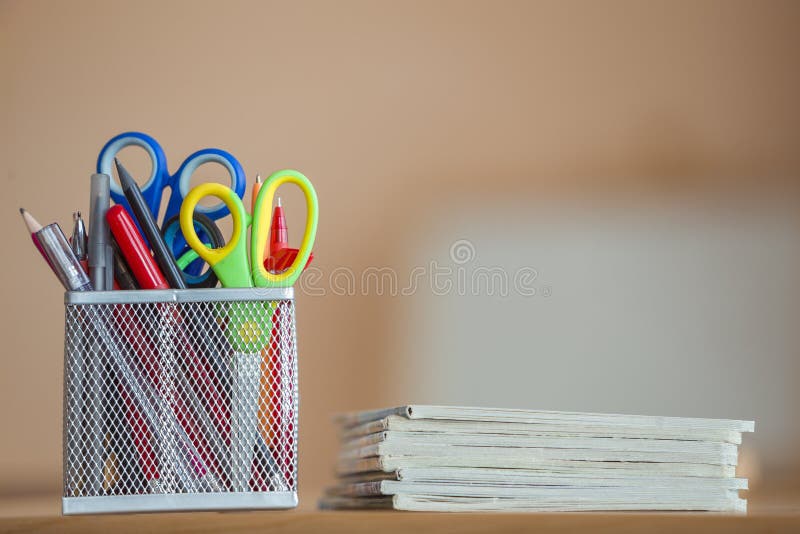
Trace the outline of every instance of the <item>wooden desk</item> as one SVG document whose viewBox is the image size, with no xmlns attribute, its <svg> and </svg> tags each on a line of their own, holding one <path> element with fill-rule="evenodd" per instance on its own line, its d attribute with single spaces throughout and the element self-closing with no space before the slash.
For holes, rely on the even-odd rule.
<svg viewBox="0 0 800 534">
<path fill-rule="evenodd" d="M 156 514 L 60 517 L 58 513 L 60 502 L 57 496 L 42 498 L 38 505 L 30 499 L 20 499 L 15 503 L 5 500 L 3 514 L 21 516 L 0 518 L 0 532 L 88 533 L 93 532 L 142 534 L 155 531 L 204 532 L 265 532 L 271 534 L 314 533 L 381 534 L 400 533 L 425 534 L 435 532 L 491 533 L 532 531 L 546 533 L 561 533 L 577 531 L 608 533 L 646 532 L 650 534 L 680 532 L 736 533 L 755 532 L 800 532 L 800 493 L 781 493 L 767 495 L 753 495 L 750 499 L 750 512 L 747 516 L 671 513 L 649 513 L 501 514 L 442 514 L 395 512 L 317 512 L 313 511 L 217 513 Z"/>
</svg>

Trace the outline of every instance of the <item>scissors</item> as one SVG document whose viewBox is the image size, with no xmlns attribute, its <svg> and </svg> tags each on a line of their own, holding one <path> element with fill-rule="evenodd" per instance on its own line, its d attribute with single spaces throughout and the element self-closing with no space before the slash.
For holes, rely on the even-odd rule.
<svg viewBox="0 0 800 534">
<path fill-rule="evenodd" d="M 318 203 L 316 193 L 311 183 L 303 174 L 293 170 L 283 170 L 270 175 L 257 195 L 252 216 L 248 215 L 240 198 L 230 189 L 218 183 L 201 184 L 190 191 L 180 208 L 180 225 L 188 244 L 214 271 L 224 287 L 289 287 L 296 282 L 308 260 L 315 240 L 318 217 Z M 252 463 L 260 434 L 258 416 L 262 351 L 269 344 L 275 303 L 238 302 L 223 304 L 220 310 L 226 322 L 225 332 L 235 352 L 232 358 L 231 431 L 234 436 L 231 440 L 231 483 L 234 491 L 248 491 Z M 273 199 L 277 188 L 286 183 L 294 183 L 303 191 L 307 207 L 305 232 L 296 258 L 286 271 L 275 274 L 268 271 L 263 264 L 264 252 L 267 245 Z M 233 219 L 233 233 L 227 244 L 220 248 L 209 248 L 196 233 L 192 216 L 200 200 L 207 196 L 217 197 L 229 208 Z M 250 255 L 248 259 L 246 229 L 252 224 Z"/>
<path fill-rule="evenodd" d="M 152 173 L 140 190 L 153 216 L 157 219 L 165 189 L 170 187 L 171 191 L 166 209 L 160 225 L 179 214 L 181 205 L 190 189 L 191 177 L 200 166 L 207 163 L 218 163 L 226 169 L 230 177 L 230 187 L 240 199 L 244 194 L 246 186 L 246 179 L 244 171 L 237 159 L 228 152 L 213 148 L 202 149 L 189 156 L 181 165 L 174 175 L 169 174 L 165 153 L 157 141 L 149 135 L 138 132 L 127 132 L 116 136 L 107 142 L 99 154 L 97 164 L 97 172 L 112 176 L 112 167 L 115 156 L 123 149 L 129 146 L 139 146 L 148 153 L 152 164 Z M 212 206 L 197 206 L 197 211 L 213 220 L 217 220 L 229 214 L 229 208 L 223 202 Z M 166 242 L 177 259 L 186 249 L 186 243 L 180 232 L 172 232 Z M 111 198 L 130 212 L 130 206 L 118 183 L 112 179 L 111 184 Z M 189 274 L 203 278 L 207 275 L 201 275 L 203 263 L 195 260 L 184 270 Z M 201 235 L 205 242 L 210 242 L 209 236 L 200 225 Z"/>
<path fill-rule="evenodd" d="M 193 251 L 210 266 L 224 287 L 290 287 L 296 282 L 307 262 L 313 246 L 316 233 L 318 217 L 318 203 L 316 193 L 310 181 L 302 173 L 292 170 L 281 170 L 271 175 L 259 191 L 252 216 L 248 215 L 241 200 L 233 190 L 218 183 L 204 183 L 191 190 L 183 202 L 180 212 L 180 225 L 186 241 Z M 307 207 L 306 225 L 302 242 L 294 262 L 283 272 L 274 274 L 267 270 L 262 263 L 268 240 L 272 204 L 277 188 L 286 183 L 294 183 L 303 191 Z M 227 321 L 226 332 L 230 342 L 238 352 L 258 352 L 268 344 L 270 328 L 266 321 L 254 315 L 264 310 L 252 310 L 247 307 L 230 306 L 224 314 Z M 208 195 L 219 198 L 231 211 L 233 222 L 233 233 L 227 244 L 220 248 L 211 248 L 197 235 L 193 214 L 200 200 Z M 252 223 L 251 252 L 248 260 L 246 229 Z"/>
<path fill-rule="evenodd" d="M 286 169 L 272 174 L 265 182 L 258 194 L 252 216 L 248 215 L 240 197 L 229 188 L 217 183 L 205 183 L 193 188 L 185 198 L 180 211 L 180 225 L 187 243 L 215 272 L 224 287 L 290 287 L 296 282 L 311 253 L 316 233 L 318 217 L 318 203 L 316 193 L 310 181 L 300 172 Z M 267 245 L 272 205 L 276 189 L 286 183 L 294 183 L 303 191 L 307 206 L 305 233 L 298 253 L 293 263 L 282 273 L 272 274 L 263 265 L 264 252 Z M 195 231 L 192 216 L 200 200 L 208 195 L 220 198 L 230 211 L 233 219 L 233 233 L 228 243 L 222 248 L 211 249 L 205 246 Z M 252 223 L 251 252 L 248 260 L 246 240 L 246 227 Z"/>
</svg>

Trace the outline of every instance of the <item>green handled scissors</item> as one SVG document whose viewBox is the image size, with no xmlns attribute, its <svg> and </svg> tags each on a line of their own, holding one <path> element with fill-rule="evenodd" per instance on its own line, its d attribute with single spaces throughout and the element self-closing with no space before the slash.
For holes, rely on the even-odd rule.
<svg viewBox="0 0 800 534">
<path fill-rule="evenodd" d="M 230 188 L 218 183 L 204 183 L 192 189 L 182 203 L 180 213 L 180 224 L 188 245 L 213 269 L 224 287 L 290 287 L 297 281 L 311 253 L 316 233 L 318 217 L 318 203 L 316 193 L 310 181 L 302 173 L 292 170 L 281 170 L 271 175 L 265 182 L 258 194 L 252 216 L 248 215 L 240 198 Z M 286 183 L 294 183 L 303 191 L 308 209 L 304 236 L 296 259 L 286 271 L 276 274 L 271 273 L 264 268 L 262 261 L 267 243 L 273 199 L 277 188 Z M 207 196 L 217 197 L 229 208 L 233 218 L 233 234 L 227 245 L 218 249 L 210 249 L 202 243 L 195 231 L 192 216 L 200 200 Z M 246 227 L 252 223 L 251 253 L 249 261 L 246 249 Z"/>
<path fill-rule="evenodd" d="M 257 196 L 252 217 L 247 213 L 242 201 L 234 191 L 220 183 L 205 183 L 193 188 L 186 196 L 180 208 L 180 225 L 187 243 L 197 255 L 209 264 L 224 287 L 249 287 L 280 288 L 292 286 L 300 276 L 313 248 L 318 220 L 318 204 L 316 192 L 308 178 L 298 171 L 288 169 L 275 172 L 265 181 Z M 265 269 L 262 261 L 268 241 L 273 200 L 276 190 L 285 183 L 293 183 L 303 191 L 307 207 L 305 232 L 297 256 L 291 266 L 282 273 L 274 274 Z M 196 233 L 192 216 L 200 200 L 207 196 L 213 196 L 223 201 L 230 211 L 233 219 L 233 234 L 228 243 L 220 248 L 210 248 L 202 242 Z M 236 349 L 249 352 L 260 350 L 268 341 L 270 327 L 260 327 L 257 322 L 249 319 L 248 314 L 231 310 L 227 314 L 230 321 L 227 329 L 229 338 Z M 250 256 L 248 260 L 246 230 L 252 224 Z"/>
<path fill-rule="evenodd" d="M 217 183 L 206 183 L 193 188 L 183 201 L 180 211 L 180 225 L 187 243 L 213 270 L 224 287 L 289 287 L 296 282 L 309 258 L 315 239 L 318 217 L 318 206 L 316 193 L 309 180 L 302 174 L 293 170 L 283 170 L 270 175 L 257 195 L 252 217 L 248 215 L 241 200 L 232 189 Z M 226 335 L 235 351 L 231 363 L 232 382 L 230 395 L 231 409 L 231 487 L 234 492 L 250 492 L 251 468 L 260 433 L 259 428 L 261 424 L 258 417 L 262 351 L 269 343 L 274 302 L 263 306 L 258 303 L 245 302 L 224 305 L 221 311 L 226 320 Z M 306 226 L 302 243 L 294 262 L 286 271 L 276 274 L 270 273 L 263 265 L 264 251 L 267 246 L 273 199 L 277 188 L 286 183 L 294 183 L 304 192 L 307 209 Z M 233 234 L 227 245 L 216 249 L 210 248 L 198 238 L 192 216 L 200 200 L 207 196 L 213 196 L 223 201 L 233 216 Z M 250 257 L 248 262 L 246 230 L 252 224 Z"/>
</svg>

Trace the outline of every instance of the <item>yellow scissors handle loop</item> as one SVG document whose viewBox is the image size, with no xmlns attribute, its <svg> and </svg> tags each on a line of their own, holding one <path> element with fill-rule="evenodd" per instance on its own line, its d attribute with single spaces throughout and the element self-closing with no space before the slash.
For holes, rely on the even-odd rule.
<svg viewBox="0 0 800 534">
<path fill-rule="evenodd" d="M 253 287 L 253 283 L 248 266 L 246 238 L 246 229 L 249 219 L 241 200 L 230 188 L 218 183 L 204 183 L 192 189 L 186 196 L 181 206 L 180 213 L 180 226 L 187 243 L 214 271 L 224 287 Z M 231 238 L 225 246 L 217 249 L 212 249 L 205 246 L 196 234 L 192 216 L 200 200 L 207 196 L 213 196 L 219 198 L 227 206 L 231 213 L 233 221 L 233 233 Z"/>
<path fill-rule="evenodd" d="M 274 172 L 264 183 L 257 197 L 253 215 L 253 226 L 251 244 L 251 265 L 255 287 L 291 287 L 299 277 L 312 251 L 317 229 L 318 217 L 318 205 L 317 196 L 313 186 L 307 177 L 295 170 L 288 169 Z M 298 186 L 304 193 L 307 211 L 305 231 L 302 242 L 295 260 L 287 270 L 278 274 L 274 274 L 265 269 L 262 261 L 268 240 L 269 230 L 273 200 L 276 191 L 282 184 L 292 183 Z"/>
</svg>

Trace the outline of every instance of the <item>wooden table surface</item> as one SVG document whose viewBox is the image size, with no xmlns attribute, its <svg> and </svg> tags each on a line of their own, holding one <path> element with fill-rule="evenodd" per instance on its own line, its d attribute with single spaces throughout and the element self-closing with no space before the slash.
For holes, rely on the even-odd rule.
<svg viewBox="0 0 800 534">
<path fill-rule="evenodd" d="M 619 513 L 453 514 L 394 512 L 317 512 L 310 507 L 296 511 L 160 514 L 143 514 L 63 517 L 59 515 L 60 500 L 57 496 L 34 498 L 2 499 L 0 505 L 0 532 L 86 533 L 90 532 L 143 534 L 149 532 L 267 532 L 271 534 L 328 532 L 332 533 L 375 534 L 405 533 L 420 534 L 435 532 L 515 532 L 532 531 L 546 533 L 560 533 L 576 531 L 608 533 L 648 532 L 648 534 L 674 532 L 742 533 L 747 532 L 800 532 L 800 492 L 778 492 L 770 494 L 751 496 L 749 515 L 740 516 L 693 513 Z"/>
</svg>

